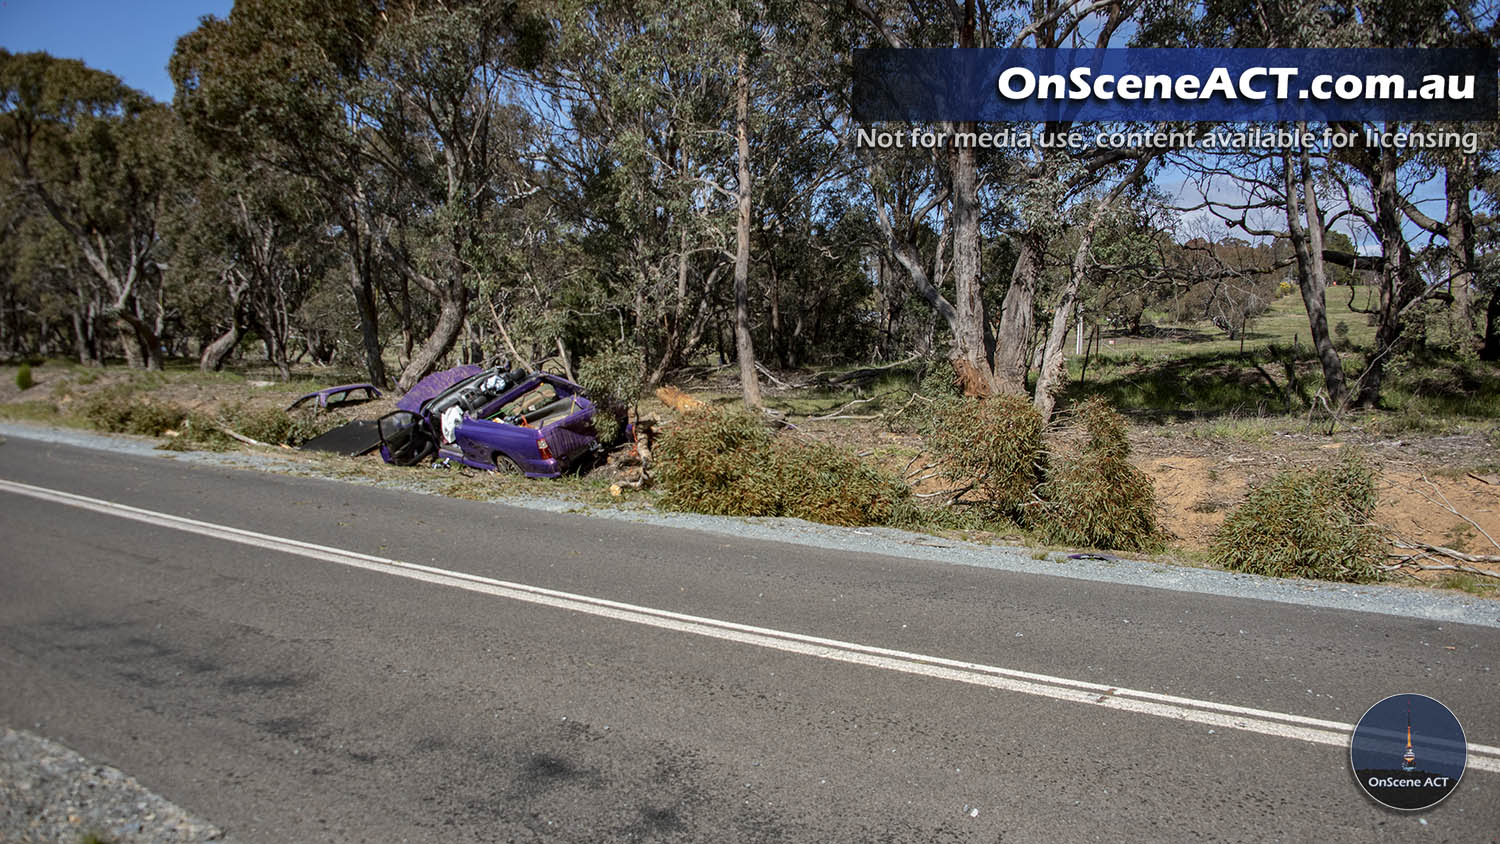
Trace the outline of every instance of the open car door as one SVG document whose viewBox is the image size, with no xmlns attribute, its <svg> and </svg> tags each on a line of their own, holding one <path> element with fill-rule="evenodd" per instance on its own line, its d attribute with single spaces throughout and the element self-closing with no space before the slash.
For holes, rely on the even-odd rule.
<svg viewBox="0 0 1500 844">
<path fill-rule="evenodd" d="M 409 411 L 399 410 L 382 417 L 378 422 L 382 457 L 389 463 L 402 466 L 416 465 L 437 451 L 437 444 L 422 417 Z"/>
</svg>

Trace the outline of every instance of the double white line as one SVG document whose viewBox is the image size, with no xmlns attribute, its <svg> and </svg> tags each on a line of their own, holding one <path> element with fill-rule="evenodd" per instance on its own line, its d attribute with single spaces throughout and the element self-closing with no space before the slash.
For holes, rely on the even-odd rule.
<svg viewBox="0 0 1500 844">
<path fill-rule="evenodd" d="M 0 490 L 162 527 L 270 550 L 455 588 L 632 623 L 818 658 L 1206 725 L 1217 728 L 1244 731 L 1346 748 L 1353 730 L 1352 724 L 1217 702 L 1156 693 L 801 634 L 651 608 L 390 559 L 192 519 L 1 479 Z M 1470 742 L 1468 749 L 1468 769 L 1500 773 L 1500 748 Z"/>
</svg>

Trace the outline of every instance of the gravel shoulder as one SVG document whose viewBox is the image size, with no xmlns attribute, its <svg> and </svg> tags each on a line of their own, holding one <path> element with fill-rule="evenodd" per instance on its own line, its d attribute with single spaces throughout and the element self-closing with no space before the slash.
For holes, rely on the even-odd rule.
<svg viewBox="0 0 1500 844">
<path fill-rule="evenodd" d="M 7 728 L 0 736 L 0 840 L 11 842 L 55 842 L 71 844 L 88 841 L 113 842 L 190 842 L 225 841 L 221 830 L 141 786 L 135 779 L 113 767 L 95 763 L 59 743 L 26 732 Z"/>
</svg>

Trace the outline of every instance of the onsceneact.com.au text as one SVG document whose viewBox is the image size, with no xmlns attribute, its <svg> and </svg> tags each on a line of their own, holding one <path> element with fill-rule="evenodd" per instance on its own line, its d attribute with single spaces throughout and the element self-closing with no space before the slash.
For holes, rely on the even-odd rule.
<svg viewBox="0 0 1500 844">
<path fill-rule="evenodd" d="M 1315 74 L 1305 86 L 1294 87 L 1300 69 L 1293 67 L 1250 67 L 1236 74 L 1224 67 L 1215 68 L 1204 77 L 1197 74 L 1095 74 L 1091 67 L 1077 67 L 1065 74 L 1039 74 L 1027 67 L 1011 67 L 998 75 L 997 91 L 1004 100 L 1163 100 L 1196 101 L 1218 97 L 1230 100 L 1309 99 L 1322 101 L 1341 100 L 1473 100 L 1477 94 L 1475 74 L 1428 74 L 1410 84 L 1401 74 Z"/>
</svg>

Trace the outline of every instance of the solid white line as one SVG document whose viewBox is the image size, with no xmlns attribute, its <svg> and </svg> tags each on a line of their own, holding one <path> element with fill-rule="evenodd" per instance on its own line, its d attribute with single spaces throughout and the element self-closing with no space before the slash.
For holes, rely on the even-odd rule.
<svg viewBox="0 0 1500 844">
<path fill-rule="evenodd" d="M 422 565 L 211 523 L 61 491 L 0 479 L 0 490 L 171 529 L 439 585 L 638 624 L 813 657 L 1149 715 L 1327 745 L 1346 747 L 1353 730 L 1352 724 L 1217 702 L 1150 692 L 801 634 L 630 604 Z M 1470 743 L 1468 767 L 1500 774 L 1500 747 Z"/>
</svg>

